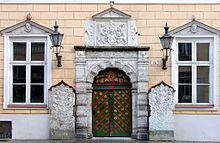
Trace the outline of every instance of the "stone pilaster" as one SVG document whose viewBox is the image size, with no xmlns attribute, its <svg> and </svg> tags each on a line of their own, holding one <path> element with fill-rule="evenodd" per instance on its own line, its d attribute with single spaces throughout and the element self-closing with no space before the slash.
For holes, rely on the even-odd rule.
<svg viewBox="0 0 220 143">
<path fill-rule="evenodd" d="M 85 51 L 83 50 L 77 50 L 76 53 L 76 91 L 76 104 L 77 108 L 76 113 L 76 137 L 79 138 L 88 138 L 88 119 L 89 99 L 87 91 L 86 74 L 86 62 Z"/>
<path fill-rule="evenodd" d="M 147 104 L 147 100 L 148 82 L 148 70 L 147 65 L 148 67 L 147 57 L 148 59 L 147 51 L 138 51 L 138 59 L 137 63 L 138 71 L 137 79 L 138 79 L 137 83 L 138 87 L 137 104 L 137 139 L 144 140 L 150 139 L 149 138 L 148 125 L 147 118 L 148 120 Z"/>
</svg>

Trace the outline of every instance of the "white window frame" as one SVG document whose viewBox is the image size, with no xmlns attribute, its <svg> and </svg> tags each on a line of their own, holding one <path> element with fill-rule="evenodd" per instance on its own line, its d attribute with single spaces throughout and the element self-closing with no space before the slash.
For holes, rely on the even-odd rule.
<svg viewBox="0 0 220 143">
<path fill-rule="evenodd" d="M 175 50 L 172 53 L 172 84 L 175 89 L 176 89 L 175 96 L 175 100 L 176 108 L 174 109 L 187 110 L 217 110 L 218 108 L 218 36 L 216 35 L 183 35 L 185 36 L 174 35 L 174 40 L 171 48 Z M 195 63 L 188 61 L 178 61 L 178 43 L 182 43 L 180 42 L 193 43 L 193 44 L 200 43 L 210 43 L 209 58 L 210 62 L 203 62 L 202 60 L 201 65 L 210 65 L 210 73 L 209 77 L 210 81 L 210 97 L 209 103 L 195 103 L 196 91 L 193 91 L 192 96 L 192 103 L 178 103 L 178 66 L 181 65 L 191 65 Z M 191 58 L 196 58 L 195 47 L 196 46 L 192 45 L 192 54 L 194 54 L 195 55 Z M 196 69 L 192 69 L 192 77 L 196 75 Z M 178 105 L 190 105 L 188 106 L 179 106 L 181 107 L 177 109 Z M 196 68 L 196 65 L 193 65 L 192 68 Z M 194 80 L 192 82 L 196 84 Z M 196 85 L 192 85 L 192 88 L 194 86 Z M 214 106 L 212 108 L 211 104 L 212 105 Z M 196 78 L 192 78 L 192 80 L 194 79 Z M 194 60 L 191 61 L 195 61 L 195 59 Z M 199 63 L 201 63 L 200 62 L 196 62 Z M 196 90 L 195 89 L 191 89 L 194 90 Z"/>
<path fill-rule="evenodd" d="M 15 35 L 5 34 L 4 37 L 4 101 L 3 108 L 5 109 L 9 109 L 8 105 L 22 105 L 21 107 L 17 106 L 18 107 L 11 107 L 14 108 L 43 108 L 48 107 L 48 89 L 50 88 L 51 84 L 51 53 L 50 48 L 51 44 L 50 40 L 49 35 Z M 44 103 L 28 103 L 30 102 L 22 103 L 12 103 L 12 79 L 13 75 L 12 70 L 13 56 L 13 49 L 12 44 L 14 42 L 30 42 L 28 43 L 35 42 L 44 42 L 45 44 L 45 57 L 44 62 L 42 62 L 36 61 L 34 65 L 45 65 L 44 72 Z M 25 62 L 21 61 L 15 62 L 24 65 Z M 28 96 L 26 92 L 26 98 L 30 98 L 30 94 Z M 33 105 L 45 105 L 43 106 L 35 106 Z M 28 55 L 29 54 L 25 55 L 28 56 Z M 26 63 L 29 64 L 31 63 Z M 27 68 L 26 71 L 28 70 Z"/>
</svg>

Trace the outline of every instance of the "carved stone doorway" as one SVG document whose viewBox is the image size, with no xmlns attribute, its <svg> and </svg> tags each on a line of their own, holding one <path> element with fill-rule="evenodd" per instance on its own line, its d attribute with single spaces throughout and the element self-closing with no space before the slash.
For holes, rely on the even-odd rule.
<svg viewBox="0 0 220 143">
<path fill-rule="evenodd" d="M 92 16 L 90 20 L 85 21 L 85 46 L 74 46 L 76 53 L 76 117 L 76 137 L 81 138 L 91 138 L 96 135 L 93 131 L 93 116 L 92 112 L 93 106 L 93 99 L 94 89 L 93 85 L 95 77 L 102 71 L 109 68 L 117 69 L 124 72 L 129 78 L 132 86 L 130 91 L 132 100 L 130 119 L 132 119 L 132 124 L 130 127 L 132 138 L 141 139 L 148 139 L 148 124 L 147 120 L 148 116 L 147 107 L 148 75 L 148 53 L 149 47 L 139 47 L 138 44 L 137 30 L 135 21 L 131 19 L 131 16 L 111 6 L 110 8 Z M 114 94 L 113 90 L 109 91 Z"/>
<path fill-rule="evenodd" d="M 93 136 L 100 137 L 106 136 L 113 137 L 122 137 L 127 137 L 131 136 L 131 100 L 131 86 L 130 79 L 123 71 L 119 70 L 116 68 L 108 68 L 104 70 L 103 70 L 95 77 L 93 85 L 93 104 L 92 110 L 93 124 Z"/>
</svg>

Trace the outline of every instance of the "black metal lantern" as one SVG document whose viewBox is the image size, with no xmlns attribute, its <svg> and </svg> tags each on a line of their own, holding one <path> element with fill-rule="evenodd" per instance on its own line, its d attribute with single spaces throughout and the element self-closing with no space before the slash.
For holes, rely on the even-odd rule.
<svg viewBox="0 0 220 143">
<path fill-rule="evenodd" d="M 169 54 L 172 49 L 171 48 L 172 43 L 174 38 L 170 34 L 168 31 L 169 27 L 167 26 L 167 22 L 164 28 L 165 29 L 165 33 L 161 38 L 160 36 L 160 41 L 163 48 L 161 50 L 163 51 L 163 55 L 162 62 L 163 66 L 162 69 L 165 70 L 167 69 L 166 65 L 167 59 L 168 61 Z"/>
<path fill-rule="evenodd" d="M 61 61 L 62 56 L 60 54 L 61 50 L 63 47 L 61 45 L 63 38 L 64 34 L 62 34 L 58 32 L 58 28 L 59 26 L 57 25 L 57 21 L 56 22 L 55 20 L 54 31 L 51 35 L 50 33 L 50 37 L 52 44 L 52 48 L 54 48 L 57 60 L 58 64 L 57 62 L 57 67 L 61 67 L 62 66 Z"/>
</svg>

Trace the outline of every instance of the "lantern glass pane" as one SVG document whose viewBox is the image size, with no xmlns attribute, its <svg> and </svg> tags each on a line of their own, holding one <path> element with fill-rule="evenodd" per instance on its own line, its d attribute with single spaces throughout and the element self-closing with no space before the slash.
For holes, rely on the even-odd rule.
<svg viewBox="0 0 220 143">
<path fill-rule="evenodd" d="M 59 36 L 58 41 L 58 45 L 61 46 L 62 41 L 63 37 L 63 36 L 64 35 L 59 33 L 58 38 Z"/>
<path fill-rule="evenodd" d="M 169 36 L 171 37 L 167 37 L 163 36 L 164 37 L 160 37 L 160 40 L 163 47 L 163 49 L 170 49 L 172 44 L 173 38 L 174 37 Z"/>
</svg>

